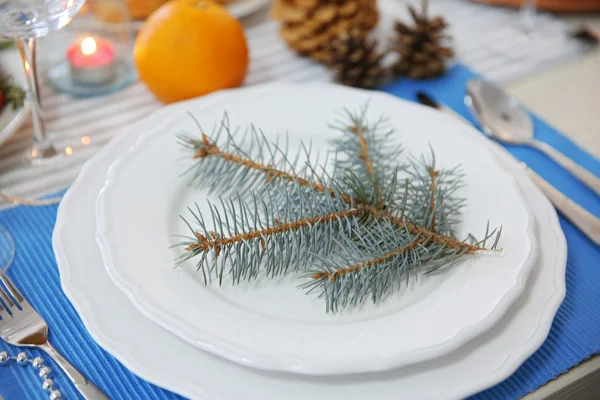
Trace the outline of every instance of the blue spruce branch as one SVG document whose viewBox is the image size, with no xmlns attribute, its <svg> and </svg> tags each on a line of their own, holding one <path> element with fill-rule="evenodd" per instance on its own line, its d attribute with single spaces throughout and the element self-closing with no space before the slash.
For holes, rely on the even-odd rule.
<svg viewBox="0 0 600 400">
<path fill-rule="evenodd" d="M 330 176 L 318 163 L 298 162 L 312 152 L 305 146 L 290 160 L 287 145 L 270 144 L 261 131 L 253 127 L 240 137 L 230 129 L 227 116 L 210 138 L 201 129 L 201 139 L 195 139 L 185 135 L 180 136 L 181 142 L 198 162 L 192 169 L 194 183 L 233 198 L 221 201 L 221 206 L 210 205 L 210 215 L 215 231 L 209 230 L 198 207 L 190 212 L 197 226 L 188 225 L 192 235 L 180 245 L 186 248 L 178 263 L 195 258 L 206 282 L 216 278 L 221 284 L 224 274 L 230 274 L 234 283 L 259 277 L 262 272 L 271 277 L 292 271 L 301 273 L 306 281 L 300 286 L 310 292 L 318 291 L 326 301 L 326 309 L 334 312 L 349 305 L 358 305 L 368 296 L 375 304 L 414 274 L 432 272 L 452 265 L 463 256 L 497 247 L 501 231 L 486 231 L 483 241 L 458 240 L 453 233 L 466 199 L 455 196 L 462 184 L 462 174 L 458 168 L 447 170 L 437 168 L 433 150 L 429 157 L 413 158 L 402 164 L 396 162 L 402 148 L 390 144 L 394 131 L 388 127 L 385 117 L 369 124 L 364 107 L 356 113 L 346 111 L 347 122 L 338 121 L 332 126 L 343 134 L 334 142 L 339 154 L 333 161 L 335 168 Z M 493 239 L 491 247 L 485 245 Z"/>
</svg>

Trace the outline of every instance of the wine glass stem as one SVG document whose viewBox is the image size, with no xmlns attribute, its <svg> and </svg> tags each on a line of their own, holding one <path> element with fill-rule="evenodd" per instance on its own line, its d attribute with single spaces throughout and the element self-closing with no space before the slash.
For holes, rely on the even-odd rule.
<svg viewBox="0 0 600 400">
<path fill-rule="evenodd" d="M 31 112 L 33 127 L 33 147 L 31 151 L 32 160 L 50 157 L 56 155 L 56 151 L 47 136 L 44 123 L 44 115 L 40 97 L 38 82 L 36 56 L 36 38 L 21 38 L 16 41 L 24 67 L 27 84 L 27 91 L 28 97 L 31 107 Z"/>
</svg>

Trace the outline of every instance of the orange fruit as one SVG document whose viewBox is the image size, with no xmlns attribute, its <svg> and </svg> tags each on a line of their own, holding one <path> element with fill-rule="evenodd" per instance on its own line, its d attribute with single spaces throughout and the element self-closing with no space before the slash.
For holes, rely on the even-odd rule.
<svg viewBox="0 0 600 400">
<path fill-rule="evenodd" d="M 139 33 L 134 46 L 134 57 L 140 78 L 161 102 L 170 103 L 200 96 L 221 89 L 235 87 L 241 85 L 246 75 L 248 67 L 248 49 L 243 29 L 240 23 L 221 6 L 208 0 L 174 0 L 163 5 L 148 18 Z"/>
</svg>

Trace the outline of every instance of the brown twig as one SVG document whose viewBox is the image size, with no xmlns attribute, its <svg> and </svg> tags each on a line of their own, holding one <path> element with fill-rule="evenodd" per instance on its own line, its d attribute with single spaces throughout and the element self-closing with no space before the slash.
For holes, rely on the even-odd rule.
<svg viewBox="0 0 600 400">
<path fill-rule="evenodd" d="M 202 134 L 202 147 L 194 154 L 193 158 L 197 159 L 215 155 L 219 156 L 225 160 L 262 172 L 267 175 L 266 183 L 270 182 L 273 178 L 277 177 L 289 181 L 297 181 L 301 186 L 310 187 L 320 192 L 329 192 L 334 198 L 337 194 L 332 188 L 328 188 L 321 184 L 316 182 L 312 182 L 304 178 L 275 169 L 267 165 L 261 164 L 234 154 L 222 152 L 214 143 L 210 142 L 206 135 Z M 351 204 L 357 203 L 351 196 L 344 194 L 340 194 L 340 196 L 346 203 Z"/>
<path fill-rule="evenodd" d="M 380 188 L 375 175 L 374 170 L 370 156 L 367 141 L 361 128 L 357 126 L 352 126 L 348 128 L 357 135 L 361 151 L 359 158 L 364 162 L 368 172 L 370 176 L 371 183 L 373 184 L 377 200 L 377 205 L 381 206 L 383 202 L 381 195 Z"/>
<path fill-rule="evenodd" d="M 381 263 L 389 259 L 407 252 L 415 248 L 424 242 L 424 239 L 420 238 L 402 248 L 395 250 L 377 258 L 345 268 L 340 269 L 333 271 L 322 272 L 313 274 L 310 278 L 317 280 L 325 280 L 330 279 L 333 284 L 339 277 L 347 274 L 357 272 L 364 268 L 368 268 Z"/>
<path fill-rule="evenodd" d="M 211 233 L 212 240 L 207 239 L 206 237 L 198 232 L 196 232 L 197 243 L 190 244 L 186 249 L 187 251 L 194 250 L 198 250 L 205 251 L 212 248 L 219 252 L 222 247 L 231 245 L 243 241 L 247 241 L 257 239 L 261 239 L 261 246 L 264 251 L 264 237 L 274 235 L 280 233 L 298 230 L 302 228 L 314 225 L 326 223 L 342 218 L 351 217 L 360 215 L 363 211 L 359 209 L 351 209 L 346 211 L 334 212 L 324 215 L 306 218 L 299 220 L 277 225 L 270 228 L 243 233 L 229 237 L 219 238 Z"/>
<path fill-rule="evenodd" d="M 380 210 L 373 206 L 368 206 L 367 209 L 371 216 L 388 219 L 394 225 L 405 228 L 411 233 L 415 235 L 420 235 L 430 240 L 434 243 L 447 246 L 454 249 L 463 249 L 468 254 L 473 254 L 481 250 L 486 250 L 478 246 L 463 242 L 459 240 L 438 233 L 419 226 L 405 219 L 391 215 L 390 213 Z"/>
</svg>

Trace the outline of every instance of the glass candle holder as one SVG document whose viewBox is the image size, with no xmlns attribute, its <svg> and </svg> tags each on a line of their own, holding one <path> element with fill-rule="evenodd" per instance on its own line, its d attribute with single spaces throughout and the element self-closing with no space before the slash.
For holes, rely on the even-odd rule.
<svg viewBox="0 0 600 400">
<path fill-rule="evenodd" d="M 48 38 L 41 47 L 45 49 L 49 83 L 59 91 L 77 97 L 92 97 L 104 95 L 120 90 L 135 81 L 136 75 L 133 58 L 134 29 L 127 4 L 124 0 L 88 0 L 66 28 Z"/>
</svg>

